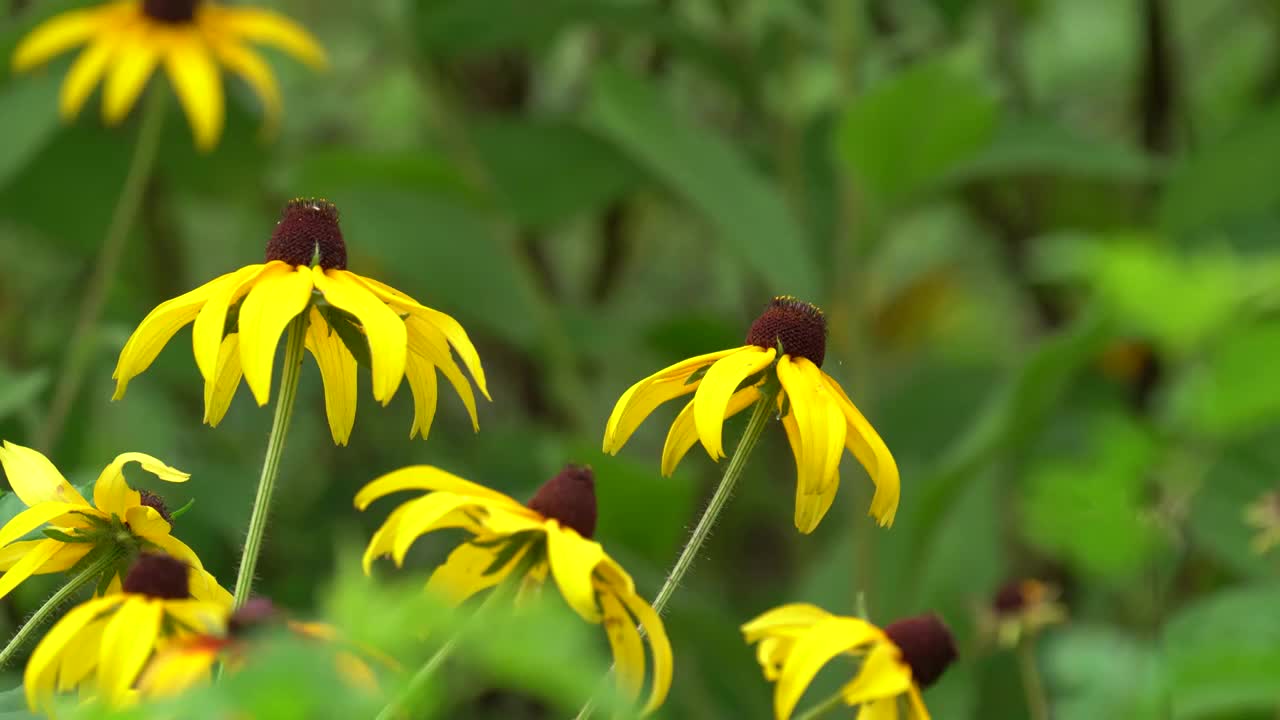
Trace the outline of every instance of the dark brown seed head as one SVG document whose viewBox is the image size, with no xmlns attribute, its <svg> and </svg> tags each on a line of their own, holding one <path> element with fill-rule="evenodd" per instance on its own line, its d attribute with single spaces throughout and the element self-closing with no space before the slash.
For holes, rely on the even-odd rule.
<svg viewBox="0 0 1280 720">
<path fill-rule="evenodd" d="M 825 316 L 819 308 L 790 296 L 779 296 L 774 298 L 766 309 L 753 323 L 747 335 L 746 343 L 767 349 L 781 345 L 783 353 L 795 357 L 805 357 L 820 367 L 825 359 L 825 348 L 827 328 Z"/>
<path fill-rule="evenodd" d="M 200 0 L 142 0 L 142 12 L 148 17 L 159 22 L 171 24 L 191 23 L 194 19 L 195 12 Z"/>
<path fill-rule="evenodd" d="M 1036 580 L 1015 580 L 1007 583 L 998 590 L 992 601 L 992 608 L 998 615 L 1014 615 L 1027 610 L 1029 606 L 1044 601 L 1050 594 L 1048 586 Z"/>
<path fill-rule="evenodd" d="M 123 592 L 141 594 L 156 598 L 169 599 L 190 599 L 188 572 L 188 565 L 171 556 L 153 553 L 142 553 L 137 558 L 124 579 L 122 586 Z"/>
<path fill-rule="evenodd" d="M 154 509 L 167 522 L 172 526 L 173 524 L 173 519 L 163 500 L 157 495 L 151 492 L 144 490 L 140 490 L 141 505 Z"/>
<path fill-rule="evenodd" d="M 558 520 L 562 526 L 571 528 L 585 538 L 593 538 L 597 520 L 597 505 L 595 492 L 594 473 L 590 467 L 570 464 L 540 488 L 528 503 L 528 507 L 546 517 Z"/>
<path fill-rule="evenodd" d="M 347 269 L 347 251 L 339 223 L 339 212 L 334 204 L 325 200 L 312 198 L 299 198 L 288 202 L 267 245 L 266 256 L 267 261 L 279 260 L 295 266 L 311 266 L 313 259 L 318 258 L 318 265 L 324 269 Z"/>
<path fill-rule="evenodd" d="M 911 669 L 914 681 L 922 689 L 931 686 L 958 656 L 953 636 L 948 628 L 936 614 L 930 613 L 897 621 L 884 628 L 885 632 L 902 653 L 903 659 Z"/>
<path fill-rule="evenodd" d="M 233 636 L 241 635 L 273 620 L 278 617 L 279 612 L 272 602 L 267 598 L 259 596 L 250 598 L 244 605 L 233 613 L 228 622 L 228 633 Z"/>
</svg>

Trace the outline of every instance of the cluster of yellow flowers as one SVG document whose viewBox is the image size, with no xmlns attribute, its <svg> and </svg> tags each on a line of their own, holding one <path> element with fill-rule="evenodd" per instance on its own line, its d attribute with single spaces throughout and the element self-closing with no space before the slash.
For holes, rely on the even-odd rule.
<svg viewBox="0 0 1280 720">
<path fill-rule="evenodd" d="M 410 436 L 427 436 L 436 411 L 438 370 L 460 396 L 478 430 L 475 391 L 490 397 L 478 354 L 459 322 L 372 278 L 350 272 L 337 208 L 324 200 L 298 199 L 287 204 L 266 247 L 266 263 L 245 266 L 160 305 L 144 318 L 121 351 L 115 372 L 117 400 L 183 326 L 192 325 L 194 359 L 205 384 L 205 423 L 218 425 L 243 379 L 260 407 L 270 402 L 277 346 L 287 337 L 272 435 L 234 597 L 206 571 L 193 551 L 172 535 L 176 517 L 158 496 L 129 487 L 123 472 L 130 462 L 168 482 L 185 482 L 189 476 L 150 456 L 126 452 L 102 471 L 89 502 L 38 451 L 6 442 L 0 456 L 8 481 L 27 508 L 0 530 L 0 597 L 34 574 L 69 572 L 73 575 L 58 600 L 95 581 L 95 597 L 64 614 L 37 645 L 24 673 L 31 708 L 49 709 L 55 695 L 76 689 L 111 706 L 178 692 L 210 679 L 215 662 L 235 667 L 243 628 L 276 615 L 250 596 L 254 567 L 305 349 L 319 366 L 333 442 L 347 444 L 356 418 L 358 366 L 369 367 L 374 399 L 386 405 L 406 379 L 416 408 Z M 367 545 L 364 569 L 388 554 L 398 567 L 417 538 L 441 528 L 461 529 L 465 538 L 429 578 L 427 589 L 458 605 L 480 592 L 511 586 L 516 602 L 551 579 L 575 614 L 605 629 L 623 695 L 638 701 L 649 679 L 643 713 L 662 706 L 673 679 L 673 654 L 660 614 L 719 507 L 714 503 L 654 604 L 646 601 L 627 572 L 593 539 L 597 519 L 594 475 L 589 468 L 569 465 L 525 503 L 425 464 L 397 470 L 368 483 L 353 499 L 360 511 L 387 494 L 415 490 L 424 494 L 393 509 Z M 801 533 L 813 532 L 833 504 L 845 449 L 865 468 L 876 489 L 868 512 L 880 526 L 892 525 L 899 503 L 899 470 L 886 445 L 834 378 L 824 372 L 826 319 L 818 308 L 791 297 L 777 297 L 751 326 L 743 345 L 683 360 L 635 384 L 620 397 L 604 430 L 603 450 L 616 454 L 655 408 L 678 397 L 692 396 L 670 427 L 660 465 L 667 476 L 697 442 L 715 461 L 724 457 L 723 424 L 750 407 L 753 418 L 725 477 L 736 479 L 751 445 L 769 420 L 779 419 L 796 463 L 795 525 Z M 57 16 L 28 35 L 15 52 L 13 65 L 26 70 L 76 45 L 87 44 L 65 78 L 61 110 L 74 117 L 98 82 L 104 83 L 104 118 L 115 123 L 127 115 L 158 65 L 163 63 L 202 149 L 216 145 L 224 118 L 219 63 L 249 82 L 272 123 L 280 110 L 280 94 L 269 68 L 245 40 L 276 45 L 316 67 L 325 55 L 308 33 L 276 13 L 197 0 L 124 0 Z M 775 714 L 789 719 L 818 670 L 839 656 L 857 662 L 856 672 L 823 707 L 860 707 L 859 718 L 928 718 L 920 691 L 937 679 L 957 653 L 949 631 L 934 615 L 914 617 L 879 627 L 862 618 L 836 616 L 811 605 L 791 604 L 767 612 L 741 626 L 775 692 Z M 11 642 L 1 664 L 26 635 Z"/>
</svg>

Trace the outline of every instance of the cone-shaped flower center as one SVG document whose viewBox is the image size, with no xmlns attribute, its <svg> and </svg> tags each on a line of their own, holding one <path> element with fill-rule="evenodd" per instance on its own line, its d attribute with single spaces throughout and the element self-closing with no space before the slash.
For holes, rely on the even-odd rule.
<svg viewBox="0 0 1280 720">
<path fill-rule="evenodd" d="M 191 23 L 194 19 L 195 11 L 200 0 L 142 0 L 142 12 L 150 18 L 161 22 L 174 24 L 181 23 Z"/>
<path fill-rule="evenodd" d="M 311 266 L 313 259 L 318 258 L 318 265 L 325 269 L 345 269 L 347 265 L 347 251 L 339 223 L 339 212 L 334 204 L 325 200 L 310 198 L 298 198 L 289 202 L 284 209 L 266 249 L 266 260 L 279 260 L 295 266 Z"/>
<path fill-rule="evenodd" d="M 187 565 L 181 561 L 168 555 L 142 552 L 136 560 L 123 581 L 122 588 L 124 592 L 141 594 L 156 598 L 169 599 L 189 599 L 190 595 Z"/>
<path fill-rule="evenodd" d="M 896 621 L 885 628 L 885 632 L 901 651 L 904 659 L 911 669 L 914 681 L 922 689 L 931 686 L 957 657 L 957 652 L 952 634 L 938 616 L 932 613 Z"/>
<path fill-rule="evenodd" d="M 279 614 L 272 601 L 264 597 L 258 596 L 251 598 L 231 615 L 228 622 L 228 633 L 234 636 L 250 631 L 274 619 Z"/>
<path fill-rule="evenodd" d="M 780 296 L 774 298 L 766 309 L 753 323 L 747 335 L 746 343 L 768 349 L 781 345 L 782 352 L 793 357 L 805 357 L 820 367 L 824 362 L 827 327 L 825 317 L 819 308 L 790 296 Z"/>
<path fill-rule="evenodd" d="M 172 526 L 173 524 L 173 519 L 167 507 L 162 499 L 157 495 L 151 492 L 144 490 L 139 490 L 141 505 L 152 508 L 167 522 Z"/>
<path fill-rule="evenodd" d="M 597 515 L 594 474 L 590 467 L 571 464 L 542 486 L 528 503 L 528 507 L 548 518 L 555 518 L 564 527 L 572 528 L 585 538 L 592 538 L 596 527 Z"/>
<path fill-rule="evenodd" d="M 1028 606 L 1043 601 L 1048 593 L 1046 586 L 1038 581 L 1034 580 L 1019 580 L 1009 582 L 1002 586 L 997 592 L 992 601 L 992 607 L 997 614 L 1006 615 L 1017 614 L 1026 610 Z"/>
</svg>

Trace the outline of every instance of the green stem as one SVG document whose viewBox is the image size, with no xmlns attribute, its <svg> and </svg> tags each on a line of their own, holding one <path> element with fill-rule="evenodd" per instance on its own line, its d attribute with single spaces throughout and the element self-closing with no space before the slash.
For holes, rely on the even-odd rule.
<svg viewBox="0 0 1280 720">
<path fill-rule="evenodd" d="M 117 275 L 130 233 L 142 205 L 144 192 L 153 170 L 161 137 L 165 110 L 165 93 L 155 89 L 147 94 L 137 141 L 127 173 L 108 226 L 99 257 L 81 300 L 77 318 L 55 386 L 49 412 L 35 439 L 35 447 L 47 453 L 52 451 L 61 434 L 73 403 L 82 383 L 97 337 L 96 330 Z"/>
<path fill-rule="evenodd" d="M 1026 696 L 1029 716 L 1034 720 L 1049 720 L 1050 716 L 1049 705 L 1036 660 L 1034 641 L 1029 635 L 1018 642 L 1017 653 L 1020 673 Z"/>
<path fill-rule="evenodd" d="M 55 593 L 32 615 L 26 621 L 0 653 L 0 668 L 4 667 L 23 646 L 31 634 L 43 626 L 50 616 L 79 590 L 87 584 L 94 581 L 105 572 L 112 568 L 122 555 L 120 550 L 104 553 L 104 554 L 73 577 Z"/>
<path fill-rule="evenodd" d="M 825 716 L 833 711 L 847 707 L 843 699 L 843 694 L 838 692 L 811 708 L 795 718 L 794 720 L 817 720 Z"/>
<path fill-rule="evenodd" d="M 763 390 L 720 482 L 691 535 L 651 605 L 657 613 L 661 613 L 697 557 L 724 507 L 727 503 L 744 468 L 768 421 L 775 411 L 775 400 L 780 386 L 772 385 Z M 586 703 L 577 716 L 577 720 L 587 720 L 594 711 L 595 698 Z"/>
<path fill-rule="evenodd" d="M 249 599 L 274 487 L 295 402 L 303 358 L 304 343 L 308 313 L 304 311 L 290 323 L 280 386 L 277 397 L 274 417 L 242 557 L 234 593 L 234 607 L 239 608 Z"/>
</svg>

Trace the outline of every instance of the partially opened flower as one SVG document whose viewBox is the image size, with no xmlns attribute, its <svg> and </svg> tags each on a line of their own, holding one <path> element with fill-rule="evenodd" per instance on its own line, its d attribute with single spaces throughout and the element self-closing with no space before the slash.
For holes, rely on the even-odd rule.
<svg viewBox="0 0 1280 720">
<path fill-rule="evenodd" d="M 137 698 L 136 681 L 157 647 L 177 637 L 224 632 L 231 604 L 195 599 L 196 585 L 189 581 L 187 564 L 177 558 L 156 554 L 141 554 L 123 581 L 122 591 L 91 599 L 68 612 L 54 625 L 33 652 L 23 676 L 27 702 L 33 710 L 49 708 L 56 693 L 79 689 L 111 706 L 127 705 Z"/>
<path fill-rule="evenodd" d="M 438 369 L 462 398 L 475 429 L 479 429 L 473 389 L 451 354 L 456 352 L 485 398 L 489 397 L 479 357 L 461 325 L 455 320 L 378 281 L 347 271 L 347 251 L 335 205 L 322 200 L 296 199 L 287 204 L 267 246 L 265 264 L 252 264 L 217 278 L 181 296 L 160 304 L 145 318 L 123 348 L 114 374 L 117 384 L 114 398 L 122 398 L 131 379 L 146 370 L 178 330 L 192 322 L 194 358 L 205 382 L 205 422 L 214 426 L 222 419 L 243 376 L 260 407 L 270 400 L 274 359 L 281 336 L 297 317 L 306 323 L 305 345 L 317 361 L 324 386 L 326 410 L 334 442 L 345 446 L 354 424 L 357 404 L 357 362 L 371 368 L 373 397 L 386 406 L 406 377 L 415 402 L 415 419 L 409 435 L 427 436 L 436 410 Z"/>
<path fill-rule="evenodd" d="M 98 581 L 99 587 L 117 586 L 122 575 L 139 551 L 160 551 L 180 559 L 193 569 L 192 585 L 200 598 L 230 605 L 232 596 L 204 569 L 194 551 L 171 534 L 173 519 L 159 495 L 133 489 L 125 482 L 124 469 L 128 463 L 138 463 L 142 469 L 167 482 L 185 482 L 190 476 L 142 453 L 122 453 L 101 472 L 95 484 L 92 503 L 85 499 L 61 474 L 47 458 L 35 450 L 5 441 L 0 451 L 0 462 L 15 493 L 27 507 L 0 529 L 0 594 L 1 598 L 32 575 L 62 572 L 97 558 L 111 559 Z M 22 540 L 39 529 L 45 537 Z"/>
<path fill-rule="evenodd" d="M 1046 627 L 1064 622 L 1067 618 L 1067 610 L 1059 601 L 1060 592 L 1057 587 L 1034 579 L 1022 579 L 1005 583 L 992 598 L 985 623 L 999 644 L 1004 647 L 1015 647 L 1026 635 L 1036 635 Z"/>
<path fill-rule="evenodd" d="M 952 634 L 937 616 L 930 614 L 900 620 L 881 629 L 863 619 L 833 615 L 815 606 L 806 604 L 789 604 L 767 612 L 741 627 L 747 642 L 757 644 L 757 657 L 767 680 L 775 682 L 774 708 L 776 720 L 788 720 L 820 669 L 843 656 L 857 663 L 853 678 L 841 687 L 838 700 L 849 707 L 859 706 L 859 720 L 928 720 L 929 714 L 920 693 L 934 683 L 957 657 Z"/>
<path fill-rule="evenodd" d="M 104 84 L 103 115 L 108 124 L 116 124 L 125 118 L 157 68 L 163 66 L 189 120 L 197 146 L 205 150 L 217 144 L 224 124 L 224 95 L 219 65 L 242 77 L 261 100 L 269 126 L 276 122 L 282 106 L 281 94 L 269 65 L 248 43 L 255 42 L 274 46 L 319 69 L 326 64 L 325 54 L 310 34 L 288 18 L 266 9 L 228 6 L 209 0 L 124 0 L 64 12 L 38 26 L 18 44 L 11 62 L 16 71 L 28 70 L 76 46 L 87 45 L 70 68 L 61 90 L 60 106 L 63 117 L 74 118 L 99 82 Z"/>
<path fill-rule="evenodd" d="M 803 533 L 812 532 L 832 505 L 839 483 L 839 464 L 846 447 L 867 470 L 876 488 L 869 512 L 882 526 L 892 525 L 899 501 L 899 475 L 896 463 L 881 438 L 834 379 L 821 370 L 826 350 L 826 320 L 819 308 L 790 297 L 776 297 L 751 326 L 744 346 L 702 355 L 677 363 L 631 386 L 618 401 L 608 421 L 603 442 L 604 452 L 616 454 L 640 425 L 659 405 L 678 397 L 693 394 L 670 428 L 662 455 L 662 474 L 669 477 L 689 449 L 699 440 L 713 461 L 725 457 L 722 439 L 724 421 L 757 403 L 775 377 L 781 386 L 775 400 L 797 465 L 795 525 Z"/>
<path fill-rule="evenodd" d="M 589 468 L 570 466 L 542 486 L 526 506 L 495 491 L 426 465 L 401 469 L 370 482 L 355 497 L 356 506 L 363 510 L 372 502 L 393 492 L 423 489 L 427 494 L 395 508 L 372 538 L 363 558 L 367 572 L 375 558 L 389 554 L 399 566 L 416 538 L 435 530 L 461 527 L 469 536 L 431 576 L 427 587 L 456 604 L 505 581 L 519 585 L 523 593 L 542 586 L 549 572 L 567 603 L 583 620 L 604 625 L 615 658 L 621 690 L 633 699 L 638 698 L 646 676 L 645 636 L 648 640 L 653 666 L 652 688 L 643 712 L 651 712 L 663 703 L 671 682 L 672 652 L 660 617 L 636 591 L 631 577 L 593 539 L 597 513 L 593 474 Z"/>
</svg>

